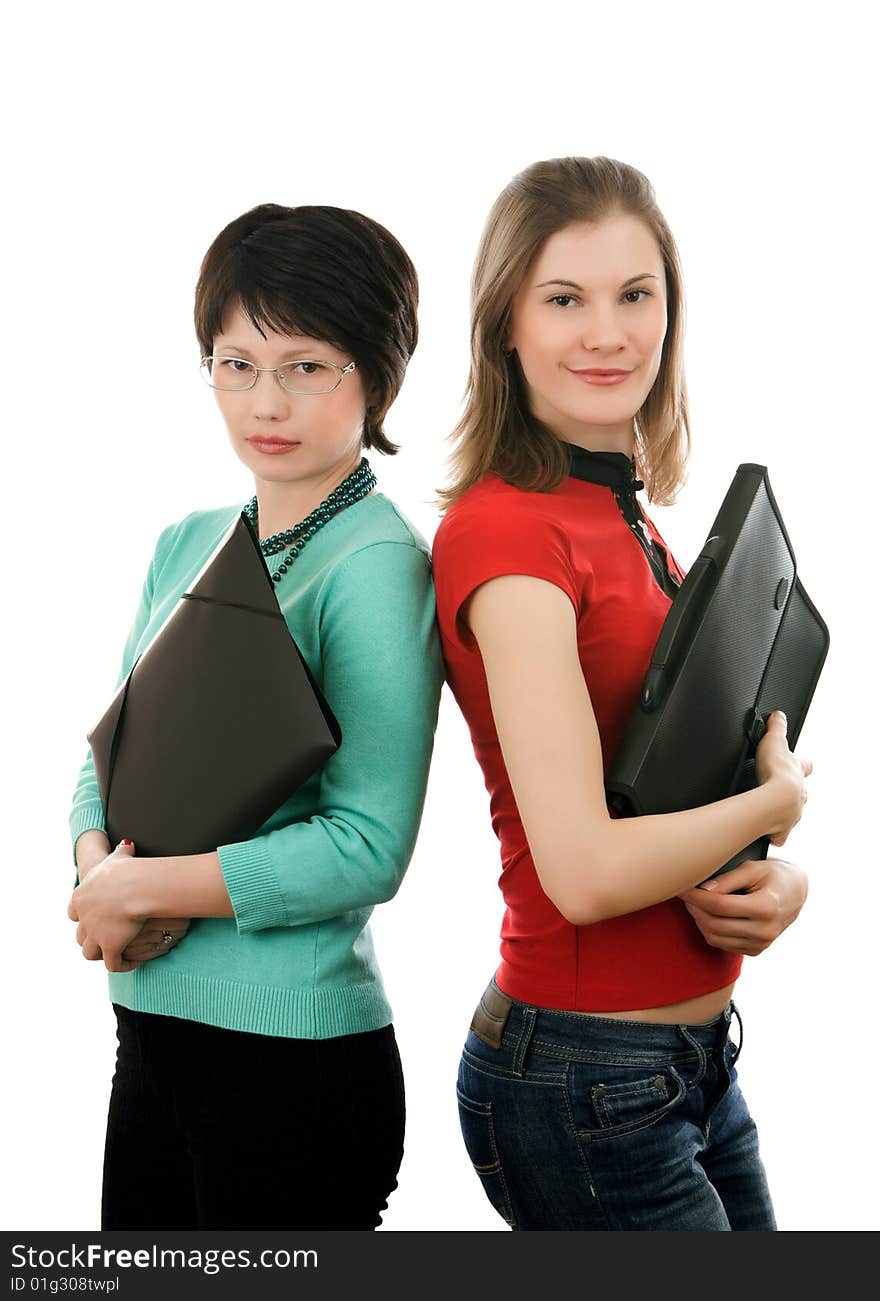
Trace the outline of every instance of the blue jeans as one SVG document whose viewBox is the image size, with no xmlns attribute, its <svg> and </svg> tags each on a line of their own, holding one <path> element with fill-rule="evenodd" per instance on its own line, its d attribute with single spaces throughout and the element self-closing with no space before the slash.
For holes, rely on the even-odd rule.
<svg viewBox="0 0 880 1301">
<path fill-rule="evenodd" d="M 494 1028 L 474 1017 L 484 1035 L 469 1031 L 460 1063 L 457 1088 L 461 1128 L 469 1156 L 492 1205 L 514 1230 L 663 1230 L 696 1231 L 773 1230 L 776 1226 L 754 1125 L 738 1085 L 734 1064 L 740 1052 L 728 1035 L 732 1014 L 743 1026 L 733 1002 L 714 1020 L 696 1026 L 623 1021 L 581 1013 L 551 1010 L 509 1000 L 492 981 L 484 997 L 492 1007 Z"/>
</svg>

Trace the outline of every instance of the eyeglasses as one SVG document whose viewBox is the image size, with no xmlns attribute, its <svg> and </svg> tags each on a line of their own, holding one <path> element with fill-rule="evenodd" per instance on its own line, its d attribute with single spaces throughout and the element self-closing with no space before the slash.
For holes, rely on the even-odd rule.
<svg viewBox="0 0 880 1301">
<path fill-rule="evenodd" d="M 204 379 L 212 388 L 229 391 L 243 391 L 253 388 L 261 371 L 267 371 L 275 374 L 281 387 L 292 393 L 304 395 L 314 395 L 330 393 L 340 385 L 345 375 L 357 369 L 358 361 L 352 361 L 343 367 L 333 362 L 303 359 L 286 363 L 276 368 L 259 367 L 248 361 L 239 358 L 206 356 L 201 359 L 200 370 Z"/>
</svg>

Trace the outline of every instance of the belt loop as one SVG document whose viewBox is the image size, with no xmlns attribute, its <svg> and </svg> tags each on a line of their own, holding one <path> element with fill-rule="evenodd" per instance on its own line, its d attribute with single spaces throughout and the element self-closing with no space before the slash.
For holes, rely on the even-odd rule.
<svg viewBox="0 0 880 1301">
<path fill-rule="evenodd" d="M 707 1066 L 707 1055 L 703 1047 L 696 1038 L 689 1033 L 686 1025 L 682 1024 L 678 1024 L 676 1028 L 681 1037 L 695 1050 L 698 1056 L 699 1068 L 696 1076 L 688 1087 L 692 1088 L 701 1082 L 706 1072 Z"/>
<path fill-rule="evenodd" d="M 735 1065 L 741 1053 L 743 1042 L 743 1024 L 741 1016 L 734 1002 L 731 999 L 730 1008 L 732 1016 L 735 1016 L 739 1025 L 739 1041 L 735 1048 L 734 1054 L 731 1060 L 731 1066 Z"/>
<path fill-rule="evenodd" d="M 521 1077 L 524 1062 L 532 1036 L 537 1015 L 537 1009 L 530 1006 L 523 1006 L 523 1023 L 518 1042 L 515 1049 L 512 1064 L 512 1068 L 514 1075 Z"/>
</svg>

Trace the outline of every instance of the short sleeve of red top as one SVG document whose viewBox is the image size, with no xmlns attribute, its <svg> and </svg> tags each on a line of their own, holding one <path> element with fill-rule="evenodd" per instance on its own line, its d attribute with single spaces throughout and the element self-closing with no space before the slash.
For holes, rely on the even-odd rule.
<svg viewBox="0 0 880 1301">
<path fill-rule="evenodd" d="M 516 1000 L 559 1009 L 602 1012 L 661 1006 L 719 989 L 735 981 L 743 959 L 707 945 L 680 900 L 675 899 L 588 926 L 575 926 L 562 916 L 540 886 L 501 754 L 479 648 L 459 615 L 466 600 L 483 583 L 504 574 L 523 574 L 549 581 L 565 592 L 575 610 L 579 657 L 596 716 L 606 771 L 633 709 L 670 601 L 657 582 L 643 550 L 625 522 L 611 488 L 570 477 L 551 493 L 525 492 L 488 473 L 446 512 L 433 543 L 433 566 L 439 624 L 450 687 L 464 715 L 490 797 L 491 822 L 500 842 L 502 870 L 500 882 L 506 908 L 501 929 L 501 962 L 495 977 L 501 989 Z M 683 577 L 651 520 L 645 519 L 653 540 L 667 551 L 671 573 Z"/>
</svg>

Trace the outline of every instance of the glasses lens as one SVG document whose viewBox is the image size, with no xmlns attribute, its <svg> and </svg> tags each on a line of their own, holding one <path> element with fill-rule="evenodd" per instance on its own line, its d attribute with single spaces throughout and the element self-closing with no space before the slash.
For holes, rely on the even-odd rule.
<svg viewBox="0 0 880 1301">
<path fill-rule="evenodd" d="M 252 386 L 257 373 L 255 367 L 250 363 L 240 359 L 223 357 L 206 357 L 201 364 L 201 372 L 207 383 L 214 388 L 227 390 L 246 389 Z"/>
<path fill-rule="evenodd" d="M 278 368 L 282 384 L 288 391 L 305 394 L 325 393 L 333 390 L 339 382 L 339 372 L 335 366 L 327 362 L 308 360 L 299 360 Z"/>
</svg>

